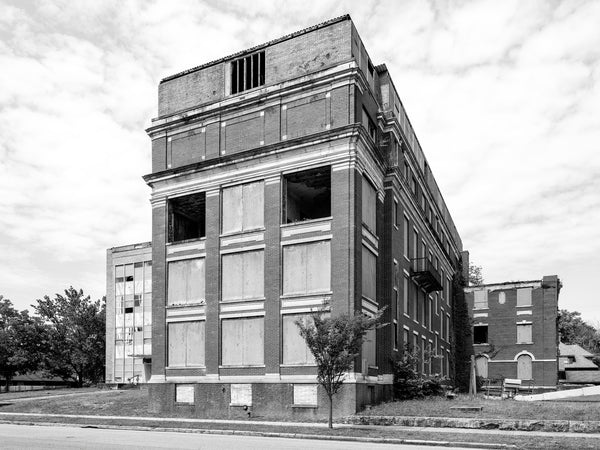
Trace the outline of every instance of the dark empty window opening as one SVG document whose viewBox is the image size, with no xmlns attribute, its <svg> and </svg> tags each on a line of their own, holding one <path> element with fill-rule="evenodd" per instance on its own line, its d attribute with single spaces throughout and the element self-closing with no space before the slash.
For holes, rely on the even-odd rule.
<svg viewBox="0 0 600 450">
<path fill-rule="evenodd" d="M 231 63 L 231 94 L 235 94 L 243 91 L 261 86 L 265 84 L 265 52 L 263 51 L 236 60 Z"/>
<path fill-rule="evenodd" d="M 205 202 L 205 193 L 199 193 L 186 196 L 169 199 L 168 242 L 177 242 L 205 237 L 205 215 L 206 211 Z"/>
<path fill-rule="evenodd" d="M 486 325 L 477 325 L 479 326 L 474 326 L 474 332 L 473 334 L 474 344 L 484 344 L 488 343 L 488 326 Z"/>
<path fill-rule="evenodd" d="M 363 106 L 362 113 L 362 117 L 363 125 L 367 131 L 369 135 L 373 141 L 376 141 L 376 127 L 366 109 Z"/>
<path fill-rule="evenodd" d="M 283 195 L 283 223 L 291 223 L 308 220 L 329 217 L 331 216 L 331 168 L 328 166 L 289 174 L 284 176 Z"/>
</svg>

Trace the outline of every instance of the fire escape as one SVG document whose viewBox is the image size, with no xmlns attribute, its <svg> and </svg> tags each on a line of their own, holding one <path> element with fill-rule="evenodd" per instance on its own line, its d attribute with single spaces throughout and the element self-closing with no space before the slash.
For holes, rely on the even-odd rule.
<svg viewBox="0 0 600 450">
<path fill-rule="evenodd" d="M 415 258 L 411 260 L 411 278 L 421 287 L 427 292 L 440 291 L 443 289 L 441 277 L 439 273 L 429 259 L 425 258 Z"/>
</svg>

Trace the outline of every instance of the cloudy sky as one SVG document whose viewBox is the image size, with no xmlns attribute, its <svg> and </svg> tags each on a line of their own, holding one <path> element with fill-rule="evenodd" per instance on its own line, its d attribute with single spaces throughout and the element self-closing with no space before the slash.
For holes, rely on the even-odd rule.
<svg viewBox="0 0 600 450">
<path fill-rule="evenodd" d="M 157 86 L 160 78 L 349 12 L 375 64 L 386 62 L 472 260 L 483 267 L 486 283 L 539 278 L 557 273 L 565 285 L 560 298 L 561 307 L 581 311 L 588 322 L 600 323 L 600 302 L 597 285 L 600 281 L 600 1 L 339 1 L 103 1 L 0 1 L 0 292 L 20 308 L 74 284 L 98 299 L 104 293 L 106 248 L 150 239 L 150 191 L 140 177 L 150 172 L 150 142 L 144 131 L 157 112 Z"/>
</svg>

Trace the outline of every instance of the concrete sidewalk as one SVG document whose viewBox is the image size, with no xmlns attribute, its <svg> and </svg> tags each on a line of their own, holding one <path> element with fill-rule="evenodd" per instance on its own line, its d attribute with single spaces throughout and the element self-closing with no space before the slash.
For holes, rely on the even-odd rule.
<svg viewBox="0 0 600 450">
<path fill-rule="evenodd" d="M 162 423 L 166 426 L 184 423 L 196 424 L 245 425 L 270 426 L 284 428 L 290 427 L 305 428 L 327 428 L 327 422 L 286 422 L 250 420 L 208 419 L 151 417 L 147 416 L 136 417 L 128 416 L 115 416 L 59 414 L 0 412 L 0 420 L 9 421 L 11 416 L 26 419 L 44 418 L 63 419 L 114 420 L 126 422 L 132 426 L 136 426 L 136 422 L 140 423 L 155 422 Z M 484 429 L 456 427 L 413 426 L 391 425 L 377 425 L 346 423 L 334 423 L 334 429 L 347 428 L 371 430 L 410 431 L 417 431 L 427 433 L 486 434 L 507 435 L 517 435 L 543 437 L 580 437 L 600 440 L 600 433 L 571 432 L 563 431 L 530 431 L 499 429 Z M 187 427 L 185 430 L 194 430 Z"/>
<path fill-rule="evenodd" d="M 256 436 L 263 437 L 299 439 L 315 439 L 328 441 L 351 442 L 422 446 L 429 448 L 434 447 L 441 447 L 479 449 L 497 449 L 510 450 L 518 448 L 514 445 L 497 443 L 469 442 L 464 442 L 456 440 L 424 439 L 409 439 L 398 437 L 370 437 L 303 433 L 263 431 L 226 429 L 178 428 L 173 426 L 155 427 L 135 425 L 136 420 L 143 423 L 143 419 L 133 417 L 111 416 L 130 422 L 130 425 L 92 424 L 65 422 L 37 422 L 33 420 L 21 421 L 0 420 L 0 423 L 8 423 L 18 425 L 50 426 L 67 427 L 77 426 L 85 428 L 122 429 L 141 431 L 155 431 L 220 435 Z M 247 425 L 259 425 L 274 424 L 281 427 L 292 426 L 307 426 L 312 424 L 296 423 L 237 421 L 230 421 L 220 420 L 219 423 L 228 423 L 235 424 L 241 422 Z M 335 429 L 354 428 L 380 428 L 375 426 L 371 427 L 348 425 L 337 425 Z M 27 414 L 27 416 L 50 417 L 56 418 L 62 415 Z M 178 422 L 178 418 L 162 418 L 167 426 L 169 421 Z M 403 428 L 414 431 L 411 427 L 393 427 L 399 431 Z M 89 416 L 76 416 L 68 415 L 68 417 L 91 417 Z M 207 422 L 215 423 L 215 421 L 208 421 L 202 420 L 201 424 Z M 96 418 L 101 418 L 106 416 L 90 416 Z M 10 413 L 0 413 L 7 417 Z M 327 424 L 319 424 L 321 428 Z M 389 430 L 391 427 L 383 427 Z"/>
</svg>

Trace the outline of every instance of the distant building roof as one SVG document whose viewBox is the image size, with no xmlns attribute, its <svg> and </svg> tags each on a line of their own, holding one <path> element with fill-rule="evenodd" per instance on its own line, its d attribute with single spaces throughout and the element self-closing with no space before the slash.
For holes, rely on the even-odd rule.
<svg viewBox="0 0 600 450">
<path fill-rule="evenodd" d="M 526 288 L 524 287 L 539 288 L 542 284 L 542 280 L 528 280 L 526 281 L 512 281 L 497 283 L 492 283 L 477 285 L 468 286 L 464 288 L 464 292 L 472 292 L 482 290 L 488 290 L 489 291 L 498 289 L 499 290 L 503 290 L 517 288 Z"/>
<path fill-rule="evenodd" d="M 559 354 L 561 358 L 559 358 L 559 371 L 570 370 L 599 370 L 600 368 L 589 359 L 594 355 L 577 344 L 569 344 L 559 343 Z M 573 361 L 571 363 L 567 360 Z"/>
</svg>

